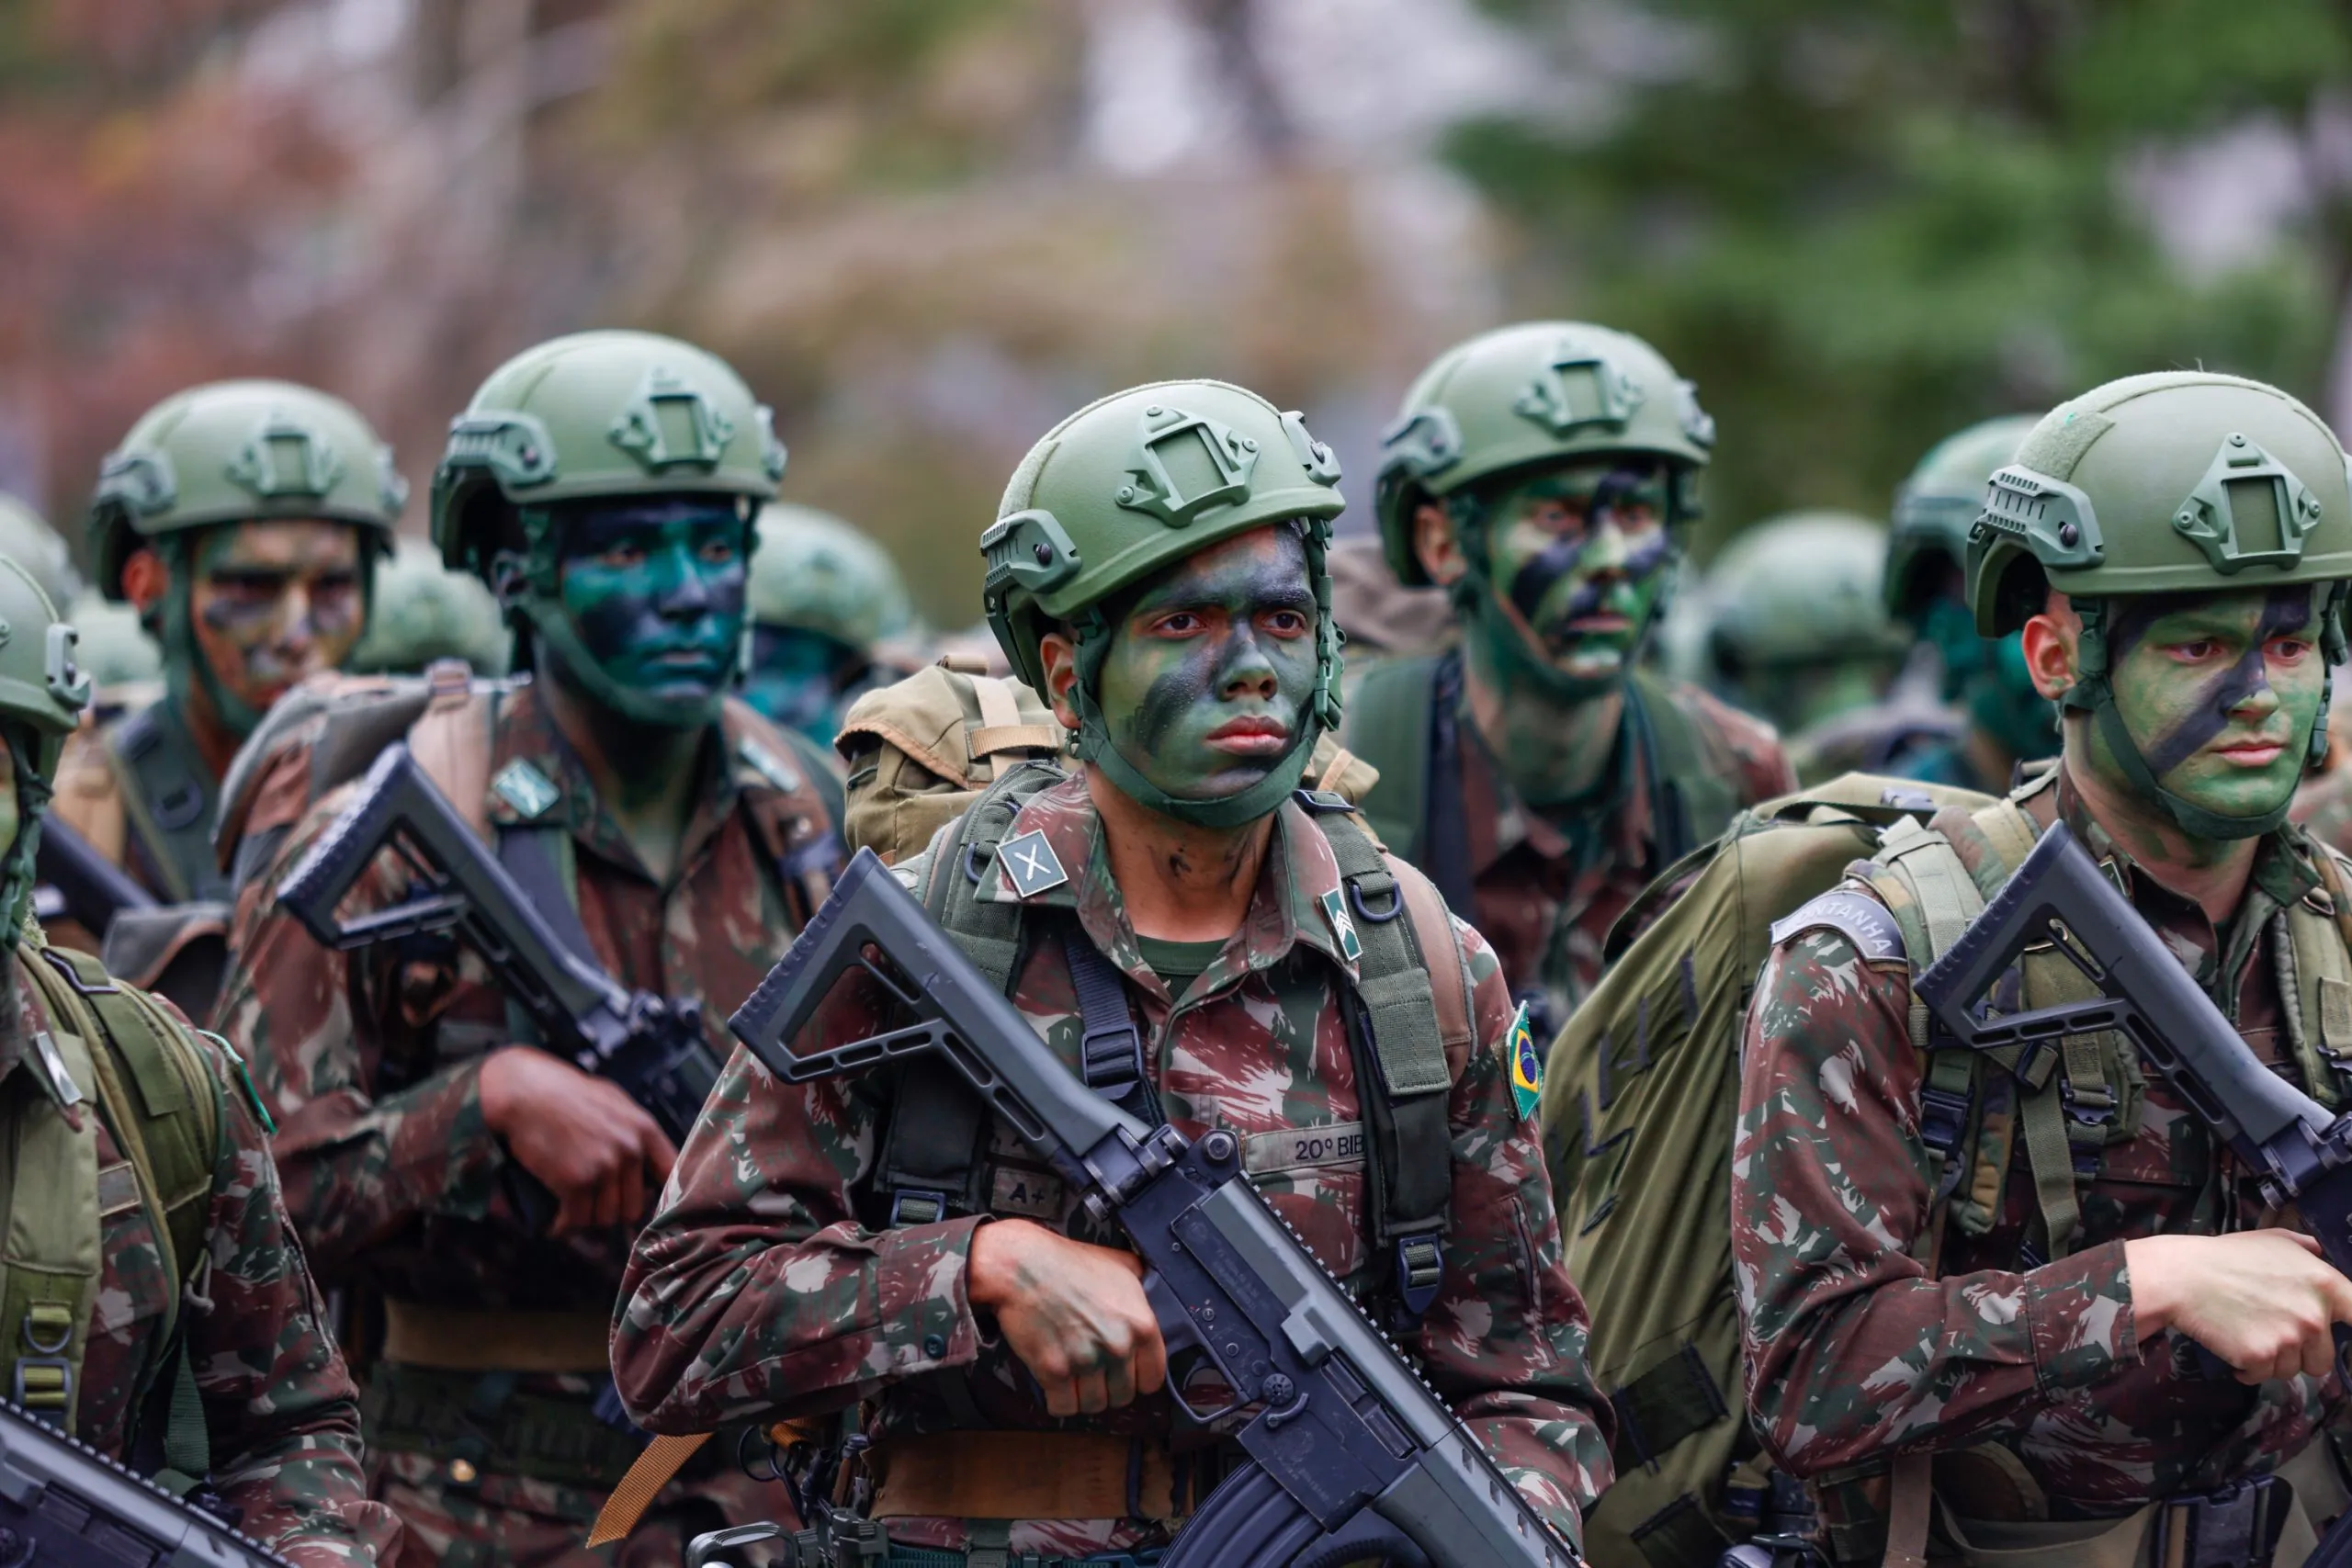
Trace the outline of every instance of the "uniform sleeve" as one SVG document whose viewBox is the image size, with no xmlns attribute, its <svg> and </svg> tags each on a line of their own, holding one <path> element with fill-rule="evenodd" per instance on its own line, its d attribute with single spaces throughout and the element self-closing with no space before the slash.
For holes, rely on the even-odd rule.
<svg viewBox="0 0 2352 1568">
<path fill-rule="evenodd" d="M 1908 975 L 1865 964 L 1844 936 L 1816 929 L 1775 950 L 1746 1018 L 1741 1100 L 1733 1162 L 1733 1243 L 1751 1412 L 1766 1445 L 1792 1472 L 1806 1477 L 1902 1448 L 1957 1448 L 2058 1391 L 2087 1387 L 2140 1359 L 2121 1242 L 2109 1242 L 2024 1273 L 1990 1270 L 1932 1280 L 1909 1250 L 1928 1219 L 1928 1151 L 1919 1135 L 1922 1077 L 1908 1034 Z"/>
<path fill-rule="evenodd" d="M 739 1048 L 681 1152 L 654 1218 L 636 1240 L 623 1282 L 612 1351 L 616 1382 L 633 1418 L 653 1432 L 694 1433 L 746 1416 L 786 1417 L 838 1408 L 905 1377 L 973 1363 L 981 1346 L 966 1284 L 973 1217 L 876 1231 L 858 1224 L 847 1195 L 875 1156 L 874 1112 L 840 1078 L 788 1086 Z M 846 1043 L 882 1027 L 871 1004 L 847 997 L 812 1026 L 828 1043 Z"/>
<path fill-rule="evenodd" d="M 286 1212 L 265 1134 L 228 1066 L 206 1047 L 223 1089 L 224 1123 L 209 1213 L 209 1253 L 187 1310 L 186 1349 L 210 1433 L 214 1479 L 228 1502 L 242 1511 L 243 1529 L 277 1548 L 302 1568 L 352 1568 L 387 1556 L 401 1527 L 387 1508 L 367 1500 L 356 1393 Z"/>
<path fill-rule="evenodd" d="M 1444 1287 L 1424 1319 L 1419 1345 L 1431 1386 L 1453 1406 L 1530 1502 L 1574 1540 L 1580 1540 L 1580 1518 L 1613 1477 L 1609 1450 L 1613 1416 L 1590 1378 L 1584 1355 L 1589 1325 L 1583 1303 L 1566 1271 L 1537 1121 L 1520 1113 L 1509 1070 L 1513 1007 L 1494 953 L 1474 930 L 1456 921 L 1474 985 L 1475 1023 L 1480 1048 L 1472 1051 L 1452 1095 L 1453 1192 Z"/>
<path fill-rule="evenodd" d="M 492 1210 L 505 1151 L 482 1121 L 477 1060 L 442 1066 L 392 1093 L 373 1093 L 374 1066 L 383 1055 L 376 1020 L 354 1015 L 352 957 L 320 946 L 268 894 L 345 801 L 340 791 L 323 799 L 276 857 L 270 873 L 242 889 L 231 943 L 234 961 L 215 1013 L 217 1025 L 244 1056 L 278 1129 L 273 1143 L 289 1207 L 325 1277 L 340 1280 L 368 1247 L 429 1213 L 480 1219 Z M 393 900 L 389 860 L 365 874 L 345 908 L 384 906 Z"/>
</svg>

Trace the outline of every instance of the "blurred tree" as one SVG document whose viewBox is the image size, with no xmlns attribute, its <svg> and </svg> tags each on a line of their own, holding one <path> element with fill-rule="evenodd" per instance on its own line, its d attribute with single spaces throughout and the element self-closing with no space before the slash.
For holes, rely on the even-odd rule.
<svg viewBox="0 0 2352 1568">
<path fill-rule="evenodd" d="M 1594 127 L 1519 117 L 1459 128 L 1451 154 L 1524 231 L 1515 291 L 1525 308 L 1590 316 L 1643 333 L 1696 380 L 1722 431 L 1704 543 L 1773 511 L 1804 503 L 1883 511 L 1892 487 L 1933 439 L 1979 416 L 2037 408 L 2116 374 L 2197 363 L 2273 379 L 2326 406 L 2331 344 L 2352 277 L 2352 161 L 2342 157 L 2339 91 L 2352 60 L 2352 12 L 2327 0 L 2160 0 L 2147 5 L 2081 0 L 1661 0 L 1543 6 L 1492 0 L 1489 6 L 1565 57 L 1604 33 L 1614 60 L 1614 108 Z M 2133 156 L 2209 137 L 2253 118 L 2303 157 L 2282 243 L 2255 233 L 2219 273 L 2196 276 L 2165 251 L 2128 175 Z"/>
</svg>

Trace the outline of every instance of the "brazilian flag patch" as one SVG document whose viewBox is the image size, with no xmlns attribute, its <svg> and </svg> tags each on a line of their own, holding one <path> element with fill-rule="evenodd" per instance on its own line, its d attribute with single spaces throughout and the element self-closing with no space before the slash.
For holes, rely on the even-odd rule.
<svg viewBox="0 0 2352 1568">
<path fill-rule="evenodd" d="M 1528 1006 L 1521 1002 L 1510 1022 L 1508 1038 L 1510 1051 L 1511 1089 L 1518 1112 L 1523 1119 L 1534 1113 L 1540 1101 L 1544 1075 L 1544 1061 L 1530 1029 Z"/>
</svg>

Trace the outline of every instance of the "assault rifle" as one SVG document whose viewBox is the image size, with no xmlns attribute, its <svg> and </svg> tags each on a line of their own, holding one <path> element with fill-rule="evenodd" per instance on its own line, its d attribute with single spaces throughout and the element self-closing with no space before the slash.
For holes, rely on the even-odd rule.
<svg viewBox="0 0 2352 1568">
<path fill-rule="evenodd" d="M 1406 1568 L 1571 1568 L 1580 1558 L 1521 1497 L 1463 1427 L 1245 1178 L 1238 1139 L 1220 1129 L 1192 1142 L 1170 1126 L 1150 1127 L 1084 1086 L 870 851 L 861 851 L 790 950 L 729 1021 L 736 1035 L 777 1077 L 794 1083 L 937 1052 L 1035 1151 L 1086 1196 L 1090 1214 L 1123 1227 L 1147 1268 L 1143 1284 L 1170 1355 L 1169 1391 L 1192 1419 L 1204 1423 L 1250 1405 L 1259 1411 L 1237 1435 L 1250 1460 L 1215 1489 L 1160 1560 L 1160 1568 L 1318 1568 L 1383 1557 Z M 905 1027 L 805 1056 L 792 1050 L 839 980 L 854 971 L 871 976 L 914 1021 Z M 875 1551 L 870 1520 L 828 1519 L 796 1538 L 778 1526 L 728 1532 L 702 1553 L 771 1538 L 793 1568 L 865 1560 Z"/>
<path fill-rule="evenodd" d="M 168 1568 L 290 1568 L 284 1558 L 215 1517 L 164 1492 L 113 1461 L 6 1402 L 0 1402 L 0 1561 L 40 1568 L 123 1568 L 131 1563 L 168 1564 Z"/>
<path fill-rule="evenodd" d="M 36 912 L 43 920 L 67 917 L 101 940 L 117 914 L 124 911 L 154 908 L 158 901 L 71 826 L 51 812 L 43 815 L 36 853 Z"/>
<path fill-rule="evenodd" d="M 2333 1267 L 2352 1275 L 2352 1115 L 2336 1117 L 2267 1067 L 2062 822 L 2047 829 L 2021 865 L 1963 934 L 1917 978 L 1915 989 L 1930 1012 L 1932 1032 L 1970 1051 L 2019 1050 L 2014 1071 L 2031 1082 L 2064 1036 L 2118 1031 L 2256 1176 L 2266 1204 L 2294 1208 Z M 2180 1542 L 2180 1555 L 2156 1559 L 2198 1564 L 2267 1561 L 2284 1519 L 2274 1478 L 2266 1476 L 2211 1495 L 2187 1528 L 2201 1539 Z M 1994 1017 L 1984 1012 L 1984 997 L 2028 948 L 2052 947 L 2093 983 L 2096 998 Z M 2307 1568 L 2352 1566 L 2352 1514 L 2330 1529 Z M 2352 1335 L 2340 1324 L 2335 1330 L 2339 1357 Z"/>
<path fill-rule="evenodd" d="M 719 1064 L 702 1033 L 700 1004 L 626 989 L 604 972 L 577 925 L 561 934 L 556 920 L 572 915 L 560 890 L 536 903 L 413 761 L 405 743 L 387 747 L 362 781 L 357 798 L 334 820 L 279 886 L 276 899 L 323 945 L 345 952 L 429 932 L 451 931 L 481 956 L 496 981 L 535 1025 L 542 1047 L 614 1082 L 654 1118 L 673 1144 L 683 1144 L 718 1076 Z M 336 907 L 368 865 L 389 846 L 403 860 L 414 881 L 402 901 L 343 921 Z M 526 1209 L 545 1206 L 543 1189 L 526 1201 Z M 537 1226 L 545 1214 L 526 1214 Z"/>
</svg>

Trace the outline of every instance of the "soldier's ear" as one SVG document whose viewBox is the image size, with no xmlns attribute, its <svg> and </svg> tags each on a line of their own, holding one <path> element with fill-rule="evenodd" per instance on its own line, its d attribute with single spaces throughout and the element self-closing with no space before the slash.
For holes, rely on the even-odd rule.
<svg viewBox="0 0 2352 1568">
<path fill-rule="evenodd" d="M 2043 612 L 2028 618 L 2021 631 L 2021 651 L 2037 693 L 2045 698 L 2056 701 L 2080 679 L 2079 645 L 2081 623 L 2065 596 L 2053 591 L 2049 593 Z"/>
<path fill-rule="evenodd" d="M 1426 501 L 1417 507 L 1411 520 L 1412 540 L 1416 557 L 1431 582 L 1442 587 L 1450 587 L 1468 570 L 1468 563 L 1453 520 L 1444 507 Z"/>
<path fill-rule="evenodd" d="M 154 548 L 143 547 L 130 554 L 120 572 L 124 596 L 142 615 L 164 600 L 170 585 L 170 568 Z"/>
<path fill-rule="evenodd" d="M 1080 720 L 1070 695 L 1080 675 L 1076 642 L 1067 632 L 1057 630 L 1045 634 L 1040 642 L 1039 660 L 1045 679 L 1046 698 L 1057 718 L 1066 729 L 1076 730 Z"/>
</svg>

